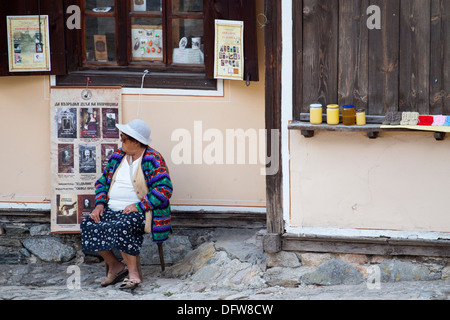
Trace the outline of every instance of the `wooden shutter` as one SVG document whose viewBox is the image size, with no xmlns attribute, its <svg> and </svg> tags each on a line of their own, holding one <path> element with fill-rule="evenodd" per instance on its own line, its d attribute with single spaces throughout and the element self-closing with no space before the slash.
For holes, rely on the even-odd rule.
<svg viewBox="0 0 450 320">
<path fill-rule="evenodd" d="M 65 41 L 64 35 L 65 31 L 64 9 L 62 0 L 17 0 L 13 1 L 1 1 L 0 6 L 0 40 L 0 68 L 0 76 L 15 75 L 13 76 L 26 75 L 37 75 L 44 74 L 61 75 L 66 74 Z M 51 72 L 17 72 L 9 73 L 8 53 L 6 17 L 12 15 L 38 15 L 39 11 L 41 15 L 49 15 L 49 30 L 51 62 Z"/>
<path fill-rule="evenodd" d="M 215 31 L 215 19 L 233 20 L 244 21 L 244 80 L 259 81 L 258 60 L 257 38 L 256 29 L 256 7 L 255 0 L 204 0 L 205 15 L 204 30 L 205 59 L 206 73 L 206 77 L 212 79 L 214 76 L 214 53 Z"/>
</svg>

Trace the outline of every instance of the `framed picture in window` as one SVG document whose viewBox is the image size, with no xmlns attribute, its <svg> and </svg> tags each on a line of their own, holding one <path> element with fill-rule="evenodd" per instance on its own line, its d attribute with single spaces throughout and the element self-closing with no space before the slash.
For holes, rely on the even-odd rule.
<svg viewBox="0 0 450 320">
<path fill-rule="evenodd" d="M 95 53 L 95 57 L 97 61 L 108 61 L 108 56 L 106 39 L 106 35 L 94 35 L 94 43 Z"/>
<path fill-rule="evenodd" d="M 131 25 L 132 57 L 133 61 L 163 61 L 163 31 L 161 26 L 151 25 Z"/>
<path fill-rule="evenodd" d="M 39 16 L 7 16 L 7 33 L 8 49 L 9 71 L 14 72 L 51 71 L 49 34 L 48 19 L 47 15 Z"/>
</svg>

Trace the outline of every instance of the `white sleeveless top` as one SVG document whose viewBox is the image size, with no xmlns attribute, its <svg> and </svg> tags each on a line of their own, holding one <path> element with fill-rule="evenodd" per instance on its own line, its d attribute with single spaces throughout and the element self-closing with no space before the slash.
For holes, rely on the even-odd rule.
<svg viewBox="0 0 450 320">
<path fill-rule="evenodd" d="M 115 181 L 111 187 L 109 194 L 109 198 L 108 205 L 111 210 L 118 211 L 123 211 L 125 207 L 131 204 L 134 204 L 141 201 L 137 196 L 132 183 L 133 176 L 136 171 L 138 166 L 140 163 L 139 159 L 135 160 L 130 166 L 125 156 L 118 170 Z"/>
</svg>

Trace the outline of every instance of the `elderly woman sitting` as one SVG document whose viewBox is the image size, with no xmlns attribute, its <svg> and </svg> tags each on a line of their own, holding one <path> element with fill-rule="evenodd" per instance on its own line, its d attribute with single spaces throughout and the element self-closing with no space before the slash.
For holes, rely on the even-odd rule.
<svg viewBox="0 0 450 320">
<path fill-rule="evenodd" d="M 166 164 L 160 153 L 148 146 L 151 141 L 150 137 L 151 131 L 147 124 L 141 120 L 135 120 L 126 125 L 116 125 L 121 132 L 122 148 L 115 152 L 110 158 L 103 174 L 96 183 L 96 207 L 92 212 L 81 224 L 81 232 L 82 250 L 86 252 L 98 252 L 105 261 L 106 279 L 101 283 L 104 287 L 123 281 L 120 289 L 135 289 L 142 281 L 138 272 L 137 257 L 141 250 L 144 232 L 151 232 L 155 243 L 166 241 L 171 230 L 170 221 L 170 204 L 169 200 L 172 194 L 172 185 Z M 116 258 L 112 251 L 115 247 L 120 251 L 126 266 Z"/>
</svg>

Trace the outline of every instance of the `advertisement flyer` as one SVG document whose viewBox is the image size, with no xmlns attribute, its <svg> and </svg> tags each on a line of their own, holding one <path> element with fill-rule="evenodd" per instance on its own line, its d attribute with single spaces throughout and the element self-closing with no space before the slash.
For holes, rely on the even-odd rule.
<svg viewBox="0 0 450 320">
<path fill-rule="evenodd" d="M 95 182 L 101 175 L 111 154 L 117 150 L 120 142 L 119 131 L 115 125 L 121 122 L 121 88 L 52 88 L 50 105 L 51 127 L 51 187 L 52 191 L 51 212 L 51 231 L 61 233 L 71 233 L 80 231 L 79 227 L 81 222 L 95 207 Z"/>
<path fill-rule="evenodd" d="M 47 71 L 51 71 L 50 56 L 49 27 L 48 26 L 48 16 L 42 15 L 40 16 L 7 16 L 7 23 L 8 46 L 9 68 L 9 72 Z"/>
<path fill-rule="evenodd" d="M 216 79 L 220 79 L 243 80 L 244 64 L 244 46 L 243 42 L 244 38 L 244 21 L 220 20 L 215 20 L 215 49 L 214 74 Z"/>
</svg>

